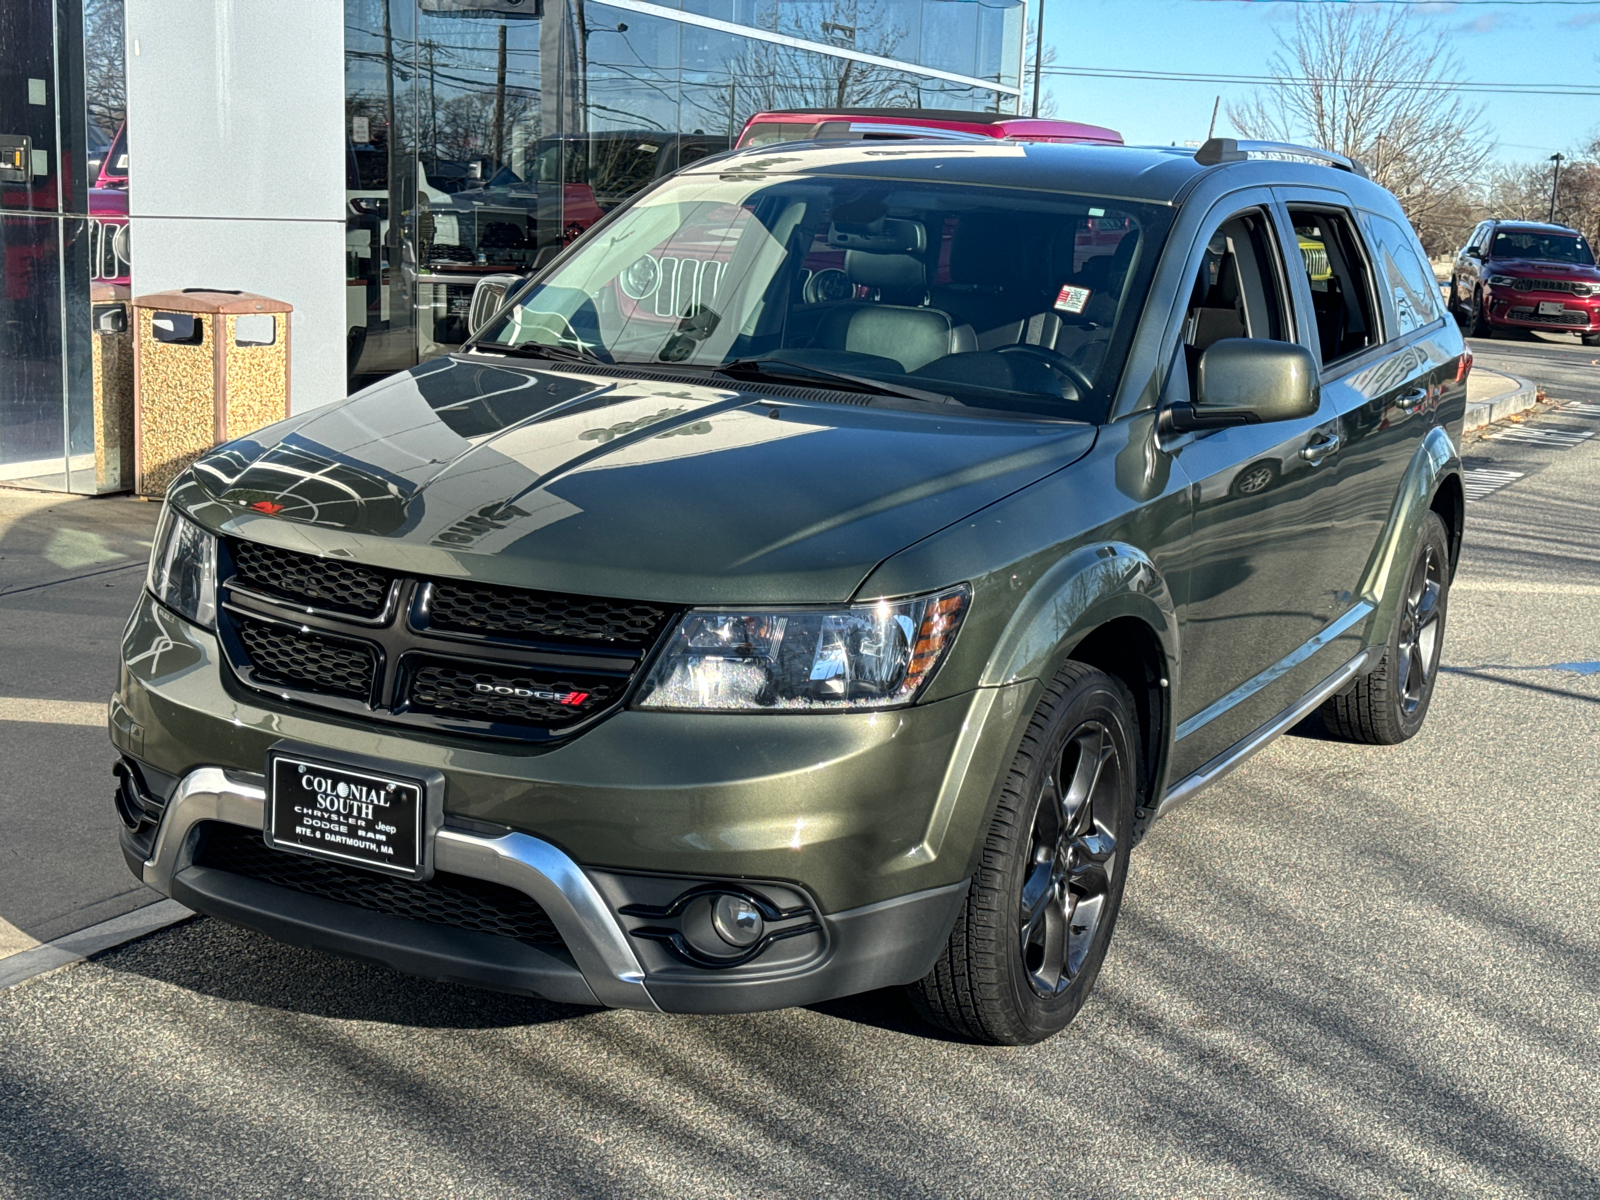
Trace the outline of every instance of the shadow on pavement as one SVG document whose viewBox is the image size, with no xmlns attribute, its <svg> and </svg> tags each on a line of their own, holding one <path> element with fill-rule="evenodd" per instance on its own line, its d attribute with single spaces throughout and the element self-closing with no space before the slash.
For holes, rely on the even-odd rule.
<svg viewBox="0 0 1600 1200">
<path fill-rule="evenodd" d="M 218 999 L 324 1019 L 365 1021 L 423 1029 L 481 1029 L 531 1025 L 592 1015 L 598 1010 L 405 976 L 382 965 L 346 959 L 286 944 L 212 918 L 202 917 L 107 953 L 115 955 L 115 969 Z"/>
</svg>

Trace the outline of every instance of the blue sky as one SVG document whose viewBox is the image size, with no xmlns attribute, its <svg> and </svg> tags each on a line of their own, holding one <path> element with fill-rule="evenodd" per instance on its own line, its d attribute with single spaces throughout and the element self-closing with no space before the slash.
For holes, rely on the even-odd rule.
<svg viewBox="0 0 1600 1200">
<path fill-rule="evenodd" d="M 1291 31 L 1298 4 L 1208 0 L 1046 0 L 1045 39 L 1057 48 L 1056 66 L 1258 75 L 1267 73 L 1278 31 Z M 1525 4 L 1467 5 L 1443 2 L 1410 9 L 1419 29 L 1447 31 L 1465 79 L 1484 82 L 1600 84 L 1600 2 L 1582 6 Z M 1217 134 L 1233 133 L 1226 120 L 1227 104 L 1250 96 L 1249 86 L 1048 76 L 1044 85 L 1056 95 L 1058 116 L 1118 128 L 1130 143 L 1166 143 L 1204 138 L 1216 94 L 1223 94 Z M 1497 94 L 1472 97 L 1486 106 L 1486 119 L 1501 162 L 1543 160 L 1556 151 L 1571 152 L 1600 130 L 1600 98 Z"/>
</svg>

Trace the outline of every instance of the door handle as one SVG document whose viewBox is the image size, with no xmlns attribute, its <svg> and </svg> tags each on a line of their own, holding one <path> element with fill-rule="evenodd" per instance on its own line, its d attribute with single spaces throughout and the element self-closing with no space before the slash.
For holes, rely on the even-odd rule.
<svg viewBox="0 0 1600 1200">
<path fill-rule="evenodd" d="M 1420 387 L 1407 392 L 1399 397 L 1397 403 L 1402 411 L 1410 413 L 1422 406 L 1428 401 L 1430 394 L 1429 389 L 1425 387 Z"/>
<path fill-rule="evenodd" d="M 1324 458 L 1334 453 L 1342 446 L 1343 439 L 1338 433 L 1322 435 L 1299 451 L 1300 458 L 1314 465 L 1320 462 Z"/>
</svg>

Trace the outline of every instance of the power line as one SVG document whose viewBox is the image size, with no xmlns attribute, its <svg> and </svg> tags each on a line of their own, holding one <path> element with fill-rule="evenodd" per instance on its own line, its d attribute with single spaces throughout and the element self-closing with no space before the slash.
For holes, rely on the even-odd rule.
<svg viewBox="0 0 1600 1200">
<path fill-rule="evenodd" d="M 1437 7 L 1446 0 L 1197 0 L 1205 3 L 1234 2 L 1257 3 L 1291 3 L 1316 6 L 1338 4 L 1344 5 L 1361 4 L 1374 6 L 1415 7 Z M 1467 6 L 1489 6 L 1510 8 L 1544 6 L 1567 7 L 1600 7 L 1600 0 L 1448 0 L 1452 7 Z"/>
<path fill-rule="evenodd" d="M 1068 66 L 1044 66 L 1043 73 L 1067 76 L 1213 84 L 1221 83 L 1249 86 L 1299 87 L 1314 86 L 1368 87 L 1434 93 L 1459 91 L 1474 94 L 1533 95 L 1576 97 L 1600 96 L 1600 84 L 1543 85 L 1516 83 L 1422 81 L 1406 79 L 1356 78 L 1327 78 L 1162 71 L 1118 70 L 1107 68 Z M 1312 3 L 1322 0 L 1244 0 L 1248 2 Z M 1342 3 L 1394 3 L 1400 0 L 1337 0 Z"/>
</svg>

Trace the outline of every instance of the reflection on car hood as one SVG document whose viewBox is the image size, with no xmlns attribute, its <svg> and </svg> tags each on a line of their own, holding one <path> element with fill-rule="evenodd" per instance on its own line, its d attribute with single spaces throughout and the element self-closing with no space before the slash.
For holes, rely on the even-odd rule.
<svg viewBox="0 0 1600 1200">
<path fill-rule="evenodd" d="M 847 600 L 877 562 L 1084 455 L 1095 440 L 1093 427 L 885 409 L 856 404 L 774 399 L 729 385 L 661 383 L 464 357 L 432 361 L 342 402 L 283 422 L 226 446 L 199 461 L 172 498 L 213 530 L 408 571 L 564 591 L 684 603 Z"/>
</svg>

